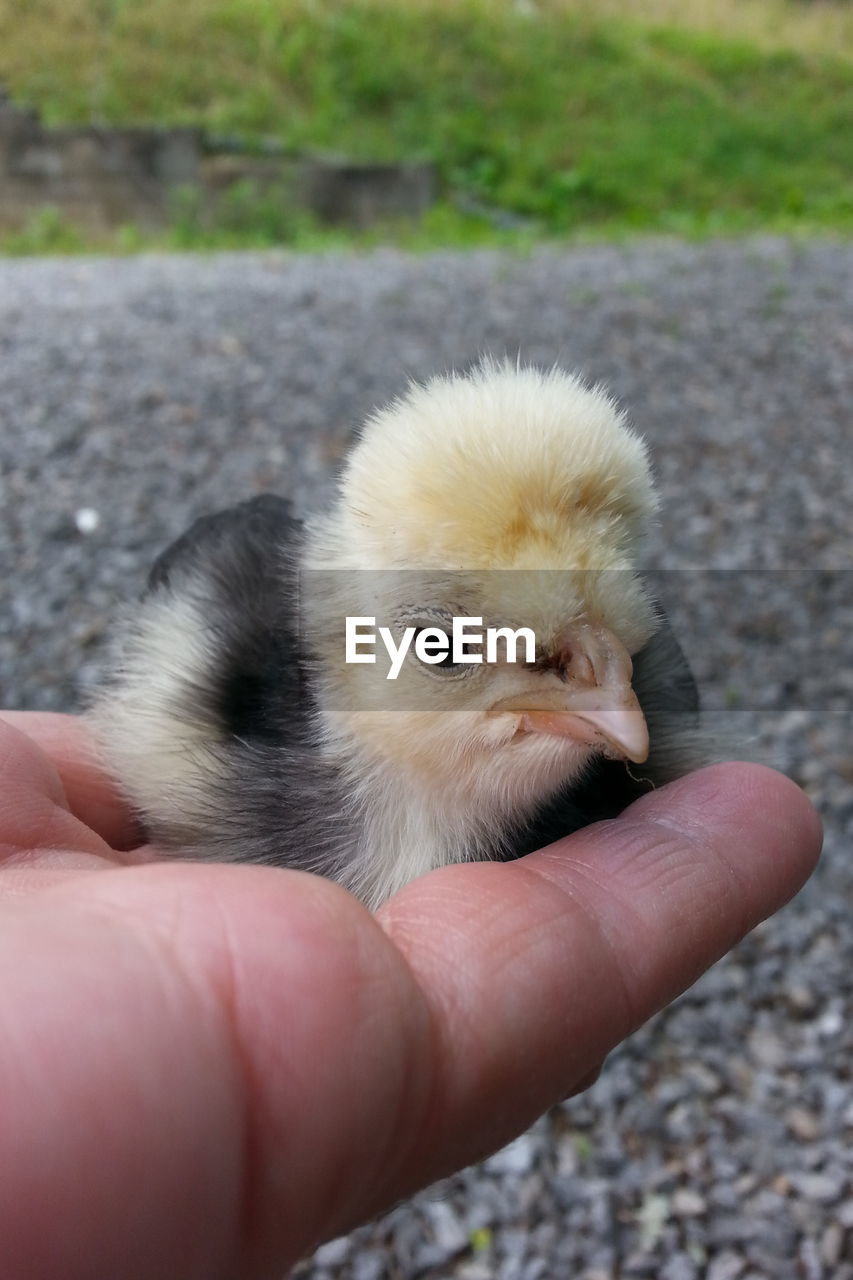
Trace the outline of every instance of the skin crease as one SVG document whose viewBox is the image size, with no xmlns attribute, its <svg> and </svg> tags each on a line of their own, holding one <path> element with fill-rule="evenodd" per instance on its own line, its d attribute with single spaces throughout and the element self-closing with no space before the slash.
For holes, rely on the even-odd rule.
<svg viewBox="0 0 853 1280">
<path fill-rule="evenodd" d="M 339 1234 L 410 1192 L 500 1146 L 558 1100 L 590 1083 L 608 1051 L 799 889 L 817 861 L 821 840 L 819 821 L 804 795 L 784 777 L 756 765 L 717 765 L 645 797 L 615 822 L 600 824 L 516 863 L 450 866 L 406 887 L 375 918 L 337 885 L 303 874 L 262 867 L 168 863 L 143 845 L 116 793 L 90 764 L 84 728 L 71 717 L 8 712 L 0 725 L 0 1092 L 7 1101 L 0 1126 L 0 1237 L 8 1280 L 119 1275 L 128 1280 L 179 1274 L 184 1279 L 276 1277 L 322 1240 Z"/>
</svg>

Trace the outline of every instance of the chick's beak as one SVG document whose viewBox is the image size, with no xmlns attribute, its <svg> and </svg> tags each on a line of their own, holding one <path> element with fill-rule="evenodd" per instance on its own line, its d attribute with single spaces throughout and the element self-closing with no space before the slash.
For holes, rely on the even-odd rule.
<svg viewBox="0 0 853 1280">
<path fill-rule="evenodd" d="M 561 637 L 547 666 L 558 673 L 562 682 L 560 688 L 553 685 L 501 701 L 492 708 L 492 714 L 514 713 L 518 718 L 518 733 L 543 733 L 603 747 L 607 752 L 640 764 L 647 758 L 649 749 L 648 727 L 637 697 L 631 685 L 632 665 L 630 655 L 612 631 L 600 624 L 582 622 L 574 626 Z"/>
</svg>

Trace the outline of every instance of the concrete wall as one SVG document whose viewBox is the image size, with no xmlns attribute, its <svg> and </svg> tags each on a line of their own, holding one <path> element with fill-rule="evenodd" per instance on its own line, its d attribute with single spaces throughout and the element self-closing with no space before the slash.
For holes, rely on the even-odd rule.
<svg viewBox="0 0 853 1280">
<path fill-rule="evenodd" d="M 0 228 L 18 227 L 39 207 L 50 204 L 59 208 L 66 217 L 90 229 L 104 229 L 132 221 L 145 225 L 160 223 L 167 212 L 169 191 L 176 186 L 199 182 L 202 141 L 199 130 L 139 128 L 106 129 L 93 126 L 46 129 L 35 111 L 17 107 L 4 97 L 0 97 Z"/>
<path fill-rule="evenodd" d="M 176 188 L 196 188 L 212 210 L 217 199 L 237 182 L 250 180 L 262 187 L 280 189 L 282 199 L 309 210 L 324 221 L 365 227 L 383 219 L 421 214 L 435 198 L 436 181 L 433 166 L 420 164 L 376 165 L 329 157 L 295 159 L 276 152 L 259 155 L 240 153 L 234 143 L 214 141 L 195 128 L 109 128 L 93 126 L 45 128 L 35 110 L 16 106 L 0 91 L 0 230 L 20 229 L 41 206 L 53 205 L 71 222 L 89 231 L 103 231 L 131 222 L 146 228 L 160 226 L 168 217 Z"/>
</svg>

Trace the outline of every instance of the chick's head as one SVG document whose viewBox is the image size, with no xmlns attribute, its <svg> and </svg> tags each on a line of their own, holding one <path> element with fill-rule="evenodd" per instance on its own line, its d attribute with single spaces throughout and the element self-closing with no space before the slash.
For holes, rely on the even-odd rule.
<svg viewBox="0 0 853 1280">
<path fill-rule="evenodd" d="M 631 686 L 631 658 L 654 633 L 654 612 L 634 571 L 636 547 L 656 506 L 645 446 L 603 391 L 589 389 L 572 375 L 483 361 L 471 374 L 433 378 L 369 419 L 344 471 L 334 508 L 310 533 L 306 563 L 326 584 L 313 592 L 312 640 L 319 655 L 328 740 L 347 741 L 357 750 L 461 798 L 515 808 L 523 799 L 537 800 L 581 771 L 596 753 L 641 761 L 649 748 L 645 721 Z M 345 616 L 375 617 L 399 646 L 409 630 L 409 649 L 392 681 L 384 643 L 377 636 L 375 665 L 347 664 L 344 659 Z M 482 637 L 432 663 L 416 652 L 417 637 L 433 627 L 451 633 L 453 617 L 480 618 Z M 532 656 L 519 643 L 514 663 L 505 637 L 496 636 L 492 662 L 485 659 L 488 628 L 530 629 L 536 638 Z"/>
</svg>

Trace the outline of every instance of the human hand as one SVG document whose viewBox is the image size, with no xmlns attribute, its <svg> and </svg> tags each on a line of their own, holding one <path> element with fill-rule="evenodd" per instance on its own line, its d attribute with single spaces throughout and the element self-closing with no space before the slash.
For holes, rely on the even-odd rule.
<svg viewBox="0 0 853 1280">
<path fill-rule="evenodd" d="M 616 821 L 600 824 L 516 863 L 454 865 L 410 884 L 374 917 L 338 886 L 315 877 L 263 867 L 191 864 L 161 860 L 140 842 L 121 800 L 91 763 L 85 725 L 69 717 L 8 712 L 0 722 L 0 1062 L 0 1229 L 4 1277 L 23 1277 L 275 1277 L 320 1241 L 339 1234 L 411 1191 L 499 1147 L 550 1105 L 590 1082 L 606 1053 L 800 887 L 819 855 L 820 825 L 808 801 L 789 780 L 756 765 L 713 766 L 645 797 Z"/>
</svg>

